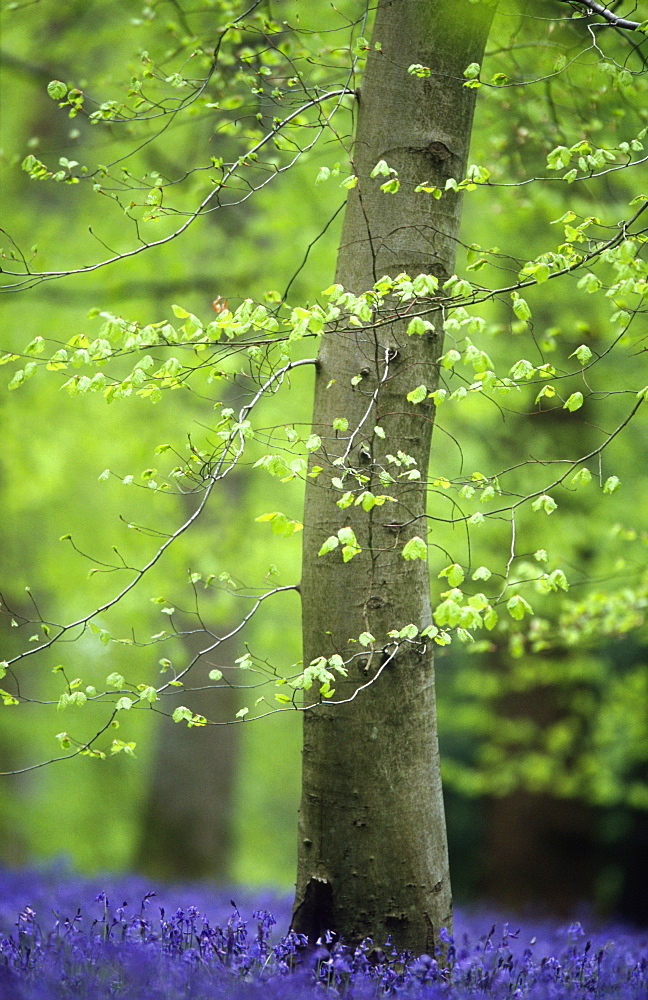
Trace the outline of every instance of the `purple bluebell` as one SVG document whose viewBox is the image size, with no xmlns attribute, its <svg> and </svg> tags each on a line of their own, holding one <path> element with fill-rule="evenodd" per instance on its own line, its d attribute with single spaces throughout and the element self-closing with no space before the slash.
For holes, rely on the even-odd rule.
<svg viewBox="0 0 648 1000">
<path fill-rule="evenodd" d="M 540 921 L 512 925 L 485 913 L 458 912 L 453 936 L 441 930 L 436 954 L 411 955 L 397 952 L 391 942 L 375 943 L 370 938 L 353 948 L 327 933 L 313 949 L 302 935 L 275 930 L 289 922 L 288 900 L 238 894 L 240 906 L 229 902 L 229 897 L 199 886 L 160 890 L 158 897 L 140 878 L 107 879 L 100 892 L 86 880 L 54 877 L 51 872 L 0 872 L 0 1000 L 118 1000 L 306 1000 L 317 997 L 350 1000 L 568 1000 L 644 1000 L 648 994 L 648 934 L 622 926 L 586 928 L 580 920 L 562 924 Z"/>
</svg>

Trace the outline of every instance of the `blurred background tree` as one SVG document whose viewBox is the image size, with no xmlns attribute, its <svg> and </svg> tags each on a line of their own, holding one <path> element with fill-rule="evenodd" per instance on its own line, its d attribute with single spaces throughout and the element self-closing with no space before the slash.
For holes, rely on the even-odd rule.
<svg viewBox="0 0 648 1000">
<path fill-rule="evenodd" d="M 462 901 L 482 895 L 522 907 L 532 903 L 566 911 L 581 899 L 646 920 L 645 897 L 640 891 L 648 805 L 648 689 L 645 621 L 647 453 L 644 416 L 604 457 L 623 485 L 602 505 L 592 506 L 586 483 L 563 498 L 560 517 L 544 523 L 521 514 L 516 528 L 530 552 L 520 577 L 539 571 L 533 553 L 549 547 L 569 574 L 571 589 L 560 615 L 536 598 L 537 634 L 494 634 L 486 641 L 440 650 L 437 675 L 440 727 L 455 894 Z M 176 178 L 195 165 L 238 155 L 242 116 L 272 115 L 259 93 L 248 107 L 240 93 L 257 60 L 258 38 L 243 31 L 228 51 L 236 86 L 218 111 L 200 102 L 127 161 L 120 210 L 100 212 L 91 184 L 39 184 L 20 168 L 29 153 L 46 162 L 115 163 L 144 137 L 137 124 L 92 126 L 83 114 L 68 118 L 47 95 L 48 82 L 61 79 L 102 101 L 151 62 L 157 74 L 204 75 L 227 4 L 82 2 L 51 9 L 40 4 L 5 4 L 1 53 L 3 230 L 29 248 L 40 271 L 95 260 L 100 243 L 121 250 L 131 177 Z M 288 886 L 293 878 L 299 759 L 297 714 L 286 713 L 253 725 L 183 729 L 144 711 L 130 727 L 140 762 L 77 760 L 4 779 L 0 788 L 2 859 L 11 864 L 64 856 L 86 871 L 140 867 L 156 878 L 214 877 Z M 197 441 L 205 417 L 198 399 L 176 393 L 157 409 L 134 397 L 111 409 L 98 397 L 62 401 L 53 380 L 38 379 L 0 398 L 2 522 L 3 659 L 19 649 L 18 626 L 46 604 L 49 617 L 68 620 L 110 591 L 112 546 L 144 555 L 147 540 L 126 524 L 163 528 L 184 500 L 152 493 L 140 479 L 125 493 L 95 481 L 107 466 L 123 477 L 155 463 L 155 447 L 177 436 L 177 426 L 191 414 Z M 619 169 L 578 185 L 545 185 L 541 197 L 524 180 L 546 173 L 546 154 L 564 141 L 568 122 L 580 121 L 583 139 L 633 141 L 646 123 L 645 42 L 623 33 L 605 36 L 617 69 L 591 89 L 592 66 L 602 59 L 580 22 L 558 1 L 532 4 L 530 13 L 553 17 L 545 45 L 513 1 L 500 6 L 483 79 L 502 73 L 525 86 L 492 88 L 479 106 L 471 160 L 489 165 L 494 181 L 512 185 L 470 192 L 465 200 L 463 268 L 475 268 L 484 247 L 506 272 L 543 251 L 550 223 L 567 210 L 622 218 L 635 191 L 632 172 Z M 92 327 L 87 312 L 96 307 L 144 323 L 168 317 L 175 302 L 207 319 L 221 297 L 234 302 L 275 288 L 295 302 L 310 300 L 331 280 L 344 190 L 315 180 L 335 167 L 341 153 L 326 146 L 241 203 L 206 216 L 187 237 L 90 274 L 42 284 L 3 299 L 3 349 L 18 349 L 39 334 L 63 341 Z M 618 350 L 606 358 L 608 385 L 599 382 L 579 413 L 534 405 L 535 385 L 514 412 L 475 398 L 468 407 L 443 404 L 431 471 L 513 468 L 530 454 L 548 457 L 560 424 L 568 419 L 576 455 L 595 444 L 597 426 L 621 419 L 624 397 L 606 398 L 609 388 L 633 382 L 628 358 L 646 355 L 639 334 L 619 323 Z M 284 499 L 285 488 L 249 479 L 244 469 L 195 535 L 176 549 L 171 568 L 210 571 L 234 565 L 240 580 L 254 577 L 258 564 L 281 584 L 298 576 L 297 548 L 246 524 Z M 549 283 L 528 291 L 534 314 L 534 365 L 586 343 L 602 352 L 610 343 L 609 305 L 598 296 L 573 298 L 568 284 Z M 264 5 L 287 34 L 319 29 L 310 44 L 327 52 L 334 72 L 364 29 L 357 4 L 313 13 L 288 0 Z M 51 725 L 34 708 L 2 715 L 3 772 L 51 755 Z M 300 657 L 295 597 L 285 596 L 281 613 L 256 618 L 247 642 L 270 660 L 291 663 Z M 104 645 L 81 639 L 90 669 L 156 674 L 155 647 Z M 526 337 L 526 325 L 495 302 L 488 315 L 502 330 L 487 348 L 496 364 L 506 353 L 508 337 Z M 459 562 L 471 561 L 464 529 L 438 525 L 434 542 Z M 207 599 L 213 626 L 224 631 L 236 616 L 236 596 L 220 590 Z M 501 557 L 508 524 L 484 526 L 478 542 L 490 567 Z M 290 388 L 295 420 L 308 420 L 308 390 L 302 381 Z M 152 603 L 143 631 L 160 631 L 160 607 Z M 162 655 L 191 658 L 191 635 Z M 266 403 L 268 427 L 280 422 L 280 401 Z M 160 573 L 150 593 L 166 595 L 169 579 Z M 150 225 L 167 230 L 152 198 Z M 233 660 L 245 650 L 234 640 L 225 655 Z M 90 555 L 93 576 L 76 549 Z M 237 386 L 224 390 L 236 407 Z M 128 606 L 117 618 L 127 631 Z"/>
</svg>

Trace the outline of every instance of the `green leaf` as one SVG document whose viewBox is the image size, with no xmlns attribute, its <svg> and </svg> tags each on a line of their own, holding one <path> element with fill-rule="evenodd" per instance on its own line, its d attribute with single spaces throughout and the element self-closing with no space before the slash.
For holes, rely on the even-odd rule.
<svg viewBox="0 0 648 1000">
<path fill-rule="evenodd" d="M 25 348 L 24 353 L 27 355 L 35 355 L 40 354 L 44 351 L 45 342 L 43 336 L 36 336 Z"/>
<path fill-rule="evenodd" d="M 417 296 L 433 296 L 437 293 L 439 285 L 439 279 L 434 275 L 421 273 L 415 277 L 412 283 L 412 288 Z"/>
<path fill-rule="evenodd" d="M 456 297 L 467 297 L 471 295 L 473 291 L 473 287 L 471 283 L 464 279 L 459 279 L 453 285 L 452 294 Z"/>
<path fill-rule="evenodd" d="M 564 571 L 560 569 L 556 569 L 548 576 L 548 582 L 553 589 L 559 588 L 564 591 L 569 591 L 569 584 Z"/>
<path fill-rule="evenodd" d="M 51 80 L 47 86 L 47 92 L 50 98 L 54 100 L 60 101 L 64 99 L 68 92 L 68 88 L 62 81 L 56 80 Z"/>
<path fill-rule="evenodd" d="M 423 384 L 408 393 L 406 397 L 408 401 L 416 405 L 426 399 L 428 392 L 427 387 Z"/>
<path fill-rule="evenodd" d="M 356 506 L 361 504 L 364 510 L 368 512 L 377 504 L 377 499 L 374 494 L 370 491 L 365 490 L 357 497 L 355 502 Z"/>
<path fill-rule="evenodd" d="M 585 345 L 580 345 L 576 350 L 569 355 L 570 358 L 575 356 L 581 364 L 581 365 L 585 365 L 591 359 L 592 355 L 592 351 Z"/>
<path fill-rule="evenodd" d="M 535 278 L 536 282 L 539 284 L 543 283 L 549 279 L 550 273 L 549 265 L 543 261 L 537 262 L 530 262 L 522 269 L 522 274 L 527 274 Z"/>
<path fill-rule="evenodd" d="M 344 676 L 348 676 L 348 671 L 342 658 L 339 654 L 333 654 L 329 659 L 329 665 L 334 669 Z"/>
<path fill-rule="evenodd" d="M 457 362 L 461 360 L 461 355 L 456 349 L 451 349 L 442 356 L 439 361 L 443 368 L 447 369 L 451 369 Z"/>
<path fill-rule="evenodd" d="M 433 329 L 433 325 L 428 321 L 425 320 L 421 317 L 413 317 L 408 324 L 406 332 L 408 336 L 417 335 L 423 335 L 428 330 Z"/>
<path fill-rule="evenodd" d="M 348 526 L 339 529 L 338 534 L 339 541 L 344 544 L 356 544 L 356 537 L 354 532 L 352 528 Z"/>
<path fill-rule="evenodd" d="M 459 623 L 462 613 L 462 609 L 459 603 L 451 597 L 448 597 L 435 608 L 433 615 L 435 622 L 440 626 L 446 625 L 450 627 L 454 627 Z M 451 590 L 450 594 L 454 593 Z"/>
<path fill-rule="evenodd" d="M 358 638 L 358 642 L 365 647 L 369 646 L 376 641 L 374 636 L 369 632 L 365 630 Z"/>
<path fill-rule="evenodd" d="M 17 388 L 30 378 L 35 373 L 37 366 L 37 362 L 31 361 L 26 364 L 24 369 L 21 369 L 16 372 L 8 385 L 8 390 L 13 390 Z"/>
<path fill-rule="evenodd" d="M 545 494 L 537 498 L 533 501 L 531 506 L 533 511 L 538 511 L 542 510 L 549 516 L 558 506 L 551 496 Z"/>
<path fill-rule="evenodd" d="M 572 477 L 570 481 L 572 485 L 577 486 L 584 485 L 590 482 L 592 478 L 592 475 L 590 471 L 587 467 L 583 467 L 576 472 Z"/>
<path fill-rule="evenodd" d="M 113 688 L 118 689 L 122 689 L 127 686 L 124 678 L 121 674 L 117 672 L 112 672 L 106 679 L 106 685 Z"/>
<path fill-rule="evenodd" d="M 537 403 L 543 398 L 551 398 L 555 397 L 556 393 L 555 389 L 552 385 L 548 384 L 543 386 L 536 396 L 535 401 Z"/>
<path fill-rule="evenodd" d="M 110 747 L 110 753 L 114 755 L 122 752 L 131 757 L 135 757 L 134 750 L 137 744 L 133 741 L 125 742 L 114 738 Z"/>
<path fill-rule="evenodd" d="M 524 321 L 527 321 L 531 319 L 531 311 L 525 299 L 520 296 L 517 292 L 512 292 L 511 295 L 513 302 L 513 310 L 517 318 Z"/>
<path fill-rule="evenodd" d="M 427 560 L 427 546 L 421 537 L 415 536 L 405 544 L 402 550 L 402 555 L 404 559 L 409 560 L 420 559 Z"/>
<path fill-rule="evenodd" d="M 323 555 L 329 552 L 338 547 L 339 543 L 339 538 L 335 535 L 330 535 L 325 541 L 322 545 L 318 553 L 319 556 Z"/>
<path fill-rule="evenodd" d="M 579 281 L 577 287 L 584 289 L 589 293 L 593 293 L 599 290 L 602 286 L 600 279 L 595 275 L 591 273 L 586 273 Z"/>
<path fill-rule="evenodd" d="M 514 595 L 507 603 L 507 608 L 512 618 L 518 620 L 522 620 L 527 613 L 532 615 L 533 609 L 521 595 Z"/>
<path fill-rule="evenodd" d="M 472 577 L 472 581 L 482 580 L 486 581 L 490 578 L 492 574 L 488 567 L 484 566 L 480 566 L 473 572 Z"/>
<path fill-rule="evenodd" d="M 573 412 L 581 408 L 583 404 L 583 394 L 580 392 L 575 392 L 570 395 L 563 405 L 563 408 Z"/>
<path fill-rule="evenodd" d="M 572 157 L 572 153 L 567 147 L 560 145 L 553 149 L 547 156 L 547 167 L 551 170 L 556 170 L 563 169 L 569 165 Z"/>
<path fill-rule="evenodd" d="M 490 631 L 494 628 L 497 623 L 498 619 L 498 613 L 490 606 L 485 612 L 483 618 L 484 625 L 486 629 Z"/>
<path fill-rule="evenodd" d="M 439 188 L 429 183 L 421 183 L 414 188 L 416 194 L 422 192 L 430 194 L 437 200 L 441 198 L 444 192 Z"/>
<path fill-rule="evenodd" d="M 263 468 L 271 475 L 278 478 L 281 478 L 287 475 L 289 471 L 286 460 L 282 456 L 274 454 L 264 455 L 254 463 L 253 468 Z"/>
<path fill-rule="evenodd" d="M 338 538 L 342 546 L 342 556 L 345 563 L 349 561 L 356 555 L 362 551 L 357 541 L 355 533 L 351 527 L 347 526 L 342 528 L 338 531 Z"/>
<path fill-rule="evenodd" d="M 263 514 L 254 519 L 257 522 L 267 522 L 271 523 L 272 533 L 284 537 L 288 537 L 295 533 L 303 529 L 303 524 L 293 519 L 289 518 L 281 512 L 276 511 L 269 513 Z"/>
<path fill-rule="evenodd" d="M 122 710 L 130 710 L 133 704 L 132 699 L 126 696 L 122 696 L 124 697 L 119 698 L 115 706 L 115 710 L 119 711 Z"/>
<path fill-rule="evenodd" d="M 380 176 L 384 176 L 389 177 L 397 172 L 392 168 L 390 168 L 385 160 L 381 159 L 375 165 L 370 174 L 371 179 Z"/>
<path fill-rule="evenodd" d="M 178 723 L 183 720 L 187 721 L 191 721 L 193 714 L 190 709 L 185 706 L 179 706 L 172 712 L 172 718 L 174 722 Z"/>
<path fill-rule="evenodd" d="M 620 486 L 620 479 L 616 476 L 611 476 L 607 478 L 605 483 L 603 487 L 603 493 L 610 494 L 616 491 Z"/>
<path fill-rule="evenodd" d="M 451 587 L 455 588 L 460 586 L 465 577 L 462 567 L 458 563 L 453 563 L 441 570 L 438 575 L 438 578 L 446 578 Z"/>
</svg>

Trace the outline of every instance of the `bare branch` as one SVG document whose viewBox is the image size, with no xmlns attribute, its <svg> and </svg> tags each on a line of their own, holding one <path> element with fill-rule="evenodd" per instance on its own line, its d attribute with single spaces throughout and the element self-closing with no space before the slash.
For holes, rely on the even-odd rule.
<svg viewBox="0 0 648 1000">
<path fill-rule="evenodd" d="M 605 19 L 612 26 L 629 30 L 636 30 L 640 28 L 642 23 L 626 19 L 618 16 L 610 10 L 594 0 L 576 0 L 578 6 L 583 6 L 589 9 L 593 13 L 597 14 Z M 562 2 L 568 2 L 573 6 L 572 0 L 562 0 Z"/>
</svg>

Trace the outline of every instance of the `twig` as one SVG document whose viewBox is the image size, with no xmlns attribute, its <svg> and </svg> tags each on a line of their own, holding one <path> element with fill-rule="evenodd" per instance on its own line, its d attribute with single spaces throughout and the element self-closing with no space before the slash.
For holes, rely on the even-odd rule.
<svg viewBox="0 0 648 1000">
<path fill-rule="evenodd" d="M 610 10 L 594 0 L 562 0 L 562 2 L 569 2 L 573 5 L 574 1 L 580 6 L 587 7 L 590 11 L 601 16 L 613 26 L 630 30 L 638 30 L 641 26 L 642 22 L 638 22 L 619 17 Z"/>
</svg>

